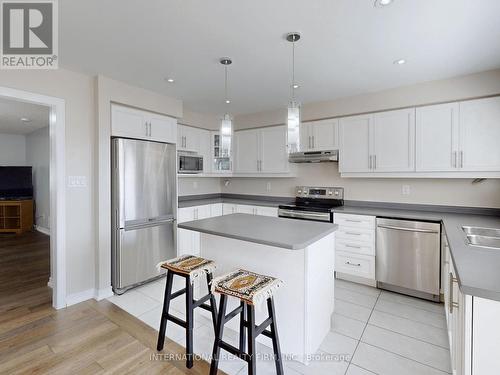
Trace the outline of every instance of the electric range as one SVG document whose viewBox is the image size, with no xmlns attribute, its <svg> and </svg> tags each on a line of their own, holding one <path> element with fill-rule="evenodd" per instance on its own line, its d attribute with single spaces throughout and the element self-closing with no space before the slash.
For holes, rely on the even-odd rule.
<svg viewBox="0 0 500 375">
<path fill-rule="evenodd" d="M 295 219 L 318 221 L 329 222 L 333 222 L 333 209 L 344 205 L 344 189 L 340 187 L 322 187 L 298 186 L 296 189 L 296 196 L 294 204 L 279 205 L 278 216 L 281 217 Z"/>
</svg>

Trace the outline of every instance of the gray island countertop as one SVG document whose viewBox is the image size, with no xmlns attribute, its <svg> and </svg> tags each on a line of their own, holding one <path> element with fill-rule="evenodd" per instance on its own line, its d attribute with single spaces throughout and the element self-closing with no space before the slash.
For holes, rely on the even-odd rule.
<svg viewBox="0 0 500 375">
<path fill-rule="evenodd" d="M 261 216 L 237 213 L 178 224 L 178 228 L 250 242 L 293 250 L 298 250 L 303 249 L 314 243 L 324 237 L 336 231 L 337 224 L 319 222 L 296 220 L 284 218 Z"/>
</svg>

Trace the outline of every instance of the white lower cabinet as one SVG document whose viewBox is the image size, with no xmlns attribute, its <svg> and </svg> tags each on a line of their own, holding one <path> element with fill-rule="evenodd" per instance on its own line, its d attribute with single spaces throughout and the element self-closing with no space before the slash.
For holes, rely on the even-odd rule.
<svg viewBox="0 0 500 375">
<path fill-rule="evenodd" d="M 342 274 L 349 275 L 361 278 L 372 284 L 375 282 L 375 216 L 344 214 L 334 213 L 334 223 L 338 224 L 339 228 L 336 232 L 335 257 L 335 271 Z M 343 275 L 336 274 L 338 277 Z"/>
<path fill-rule="evenodd" d="M 498 317 L 500 316 L 500 302 L 464 294 L 460 291 L 456 274 L 446 237 L 444 237 L 443 254 L 444 258 L 443 267 L 443 273 L 445 273 L 443 289 L 445 303 L 447 326 L 449 339 L 452 371 L 453 375 L 477 375 L 496 374 L 500 373 L 500 324 Z"/>
<path fill-rule="evenodd" d="M 255 215 L 278 217 L 278 209 L 274 207 L 268 207 L 245 205 L 241 205 L 226 203 L 217 203 L 215 204 L 178 208 L 177 222 L 180 223 L 236 213 L 245 213 Z M 196 255 L 200 255 L 200 233 L 179 228 L 177 230 L 177 251 L 178 255 L 189 254 Z"/>
</svg>

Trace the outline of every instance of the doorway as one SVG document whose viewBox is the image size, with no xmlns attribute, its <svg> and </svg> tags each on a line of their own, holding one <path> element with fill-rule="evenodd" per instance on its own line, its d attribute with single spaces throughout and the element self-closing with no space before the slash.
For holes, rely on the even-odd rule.
<svg viewBox="0 0 500 375">
<path fill-rule="evenodd" d="M 56 309 L 66 307 L 66 273 L 64 243 L 65 226 L 64 119 L 64 100 L 52 97 L 4 87 L 0 87 L 0 175 L 0 243 L 1 268 L 6 277 L 5 286 L 0 289 L 0 300 L 5 300 L 12 309 L 21 308 L 23 303 L 51 304 Z"/>
</svg>

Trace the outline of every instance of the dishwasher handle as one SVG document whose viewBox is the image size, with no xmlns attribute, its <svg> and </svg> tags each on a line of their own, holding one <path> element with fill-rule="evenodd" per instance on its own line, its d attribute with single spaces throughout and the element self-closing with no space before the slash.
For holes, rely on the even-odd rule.
<svg viewBox="0 0 500 375">
<path fill-rule="evenodd" d="M 382 228 L 396 230 L 412 232 L 427 233 L 433 233 L 437 234 L 440 232 L 435 230 L 429 229 L 420 229 L 412 228 L 400 227 L 388 225 L 378 224 L 377 227 Z"/>
</svg>

